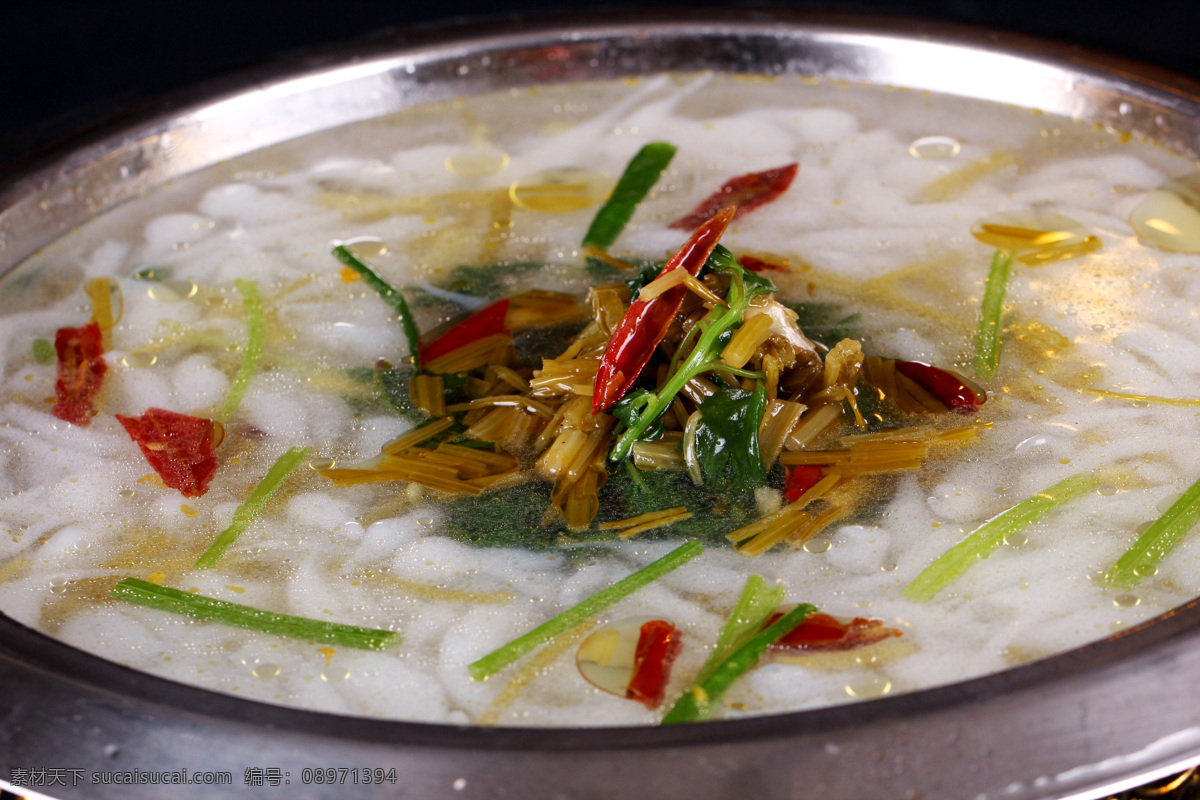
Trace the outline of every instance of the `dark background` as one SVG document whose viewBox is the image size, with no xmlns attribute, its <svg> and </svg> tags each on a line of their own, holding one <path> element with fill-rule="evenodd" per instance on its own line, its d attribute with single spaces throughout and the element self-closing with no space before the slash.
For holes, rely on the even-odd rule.
<svg viewBox="0 0 1200 800">
<path fill-rule="evenodd" d="M 573 12 L 593 8 L 647 8 L 673 5 L 759 8 L 767 3 L 650 0 L 641 2 L 597 2 L 586 0 L 516 0 L 506 3 L 483 0 L 363 0 L 183 0 L 0 0 L 0 162 L 106 114 L 169 90 L 294 55 L 307 49 L 383 36 L 393 27 L 437 24 L 456 19 Z M 1106 3 L 1074 0 L 779 0 L 774 5 L 794 9 L 917 17 L 979 25 L 1064 41 L 1139 59 L 1200 79 L 1200 0 L 1122 0 Z"/>
</svg>

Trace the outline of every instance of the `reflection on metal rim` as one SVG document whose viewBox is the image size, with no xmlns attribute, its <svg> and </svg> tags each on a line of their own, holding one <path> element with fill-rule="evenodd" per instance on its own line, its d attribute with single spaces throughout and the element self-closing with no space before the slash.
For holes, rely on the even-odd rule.
<svg viewBox="0 0 1200 800">
<path fill-rule="evenodd" d="M 1200 673 L 1200 605 L 1195 603 L 1099 643 L 1003 673 L 935 689 L 834 708 L 672 729 L 494 730 L 339 717 L 259 704 L 143 675 L 67 647 L 0 617 L 0 780 L 20 769 L 68 767 L 85 771 L 228 770 L 240 788 L 256 769 L 279 768 L 289 781 L 286 797 L 586 797 L 615 795 L 702 798 L 748 796 L 1041 798 L 1098 797 L 1180 769 L 1200 759 L 1200 702 L 1195 701 L 1194 676 Z M 1192 156 L 1200 155 L 1200 104 L 1195 86 L 1156 71 L 1046 43 L 948 26 L 805 17 L 780 12 L 692 13 L 685 23 L 658 12 L 631 19 L 624 15 L 406 34 L 370 52 L 334 54 L 176 98 L 167 108 L 42 158 L 41 166 L 22 165 L 0 192 L 0 271 L 8 269 L 79 223 L 174 177 L 285 140 L 423 103 L 516 86 L 644 74 L 665 70 L 814 75 L 952 93 L 1030 107 L 1113 126 Z M 161 786 L 95 786 L 87 780 L 46 790 L 64 798 L 164 797 Z M 354 780 L 332 785 L 304 781 L 305 768 L 358 767 Z M 396 783 L 365 783 L 362 769 L 395 770 Z M 171 797 L 214 796 L 204 785 L 172 786 Z"/>
</svg>

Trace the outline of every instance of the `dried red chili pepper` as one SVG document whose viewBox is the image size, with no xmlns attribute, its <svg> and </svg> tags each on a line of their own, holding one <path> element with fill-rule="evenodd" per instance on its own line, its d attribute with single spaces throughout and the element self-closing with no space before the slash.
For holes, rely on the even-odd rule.
<svg viewBox="0 0 1200 800">
<path fill-rule="evenodd" d="M 774 647 L 786 649 L 796 649 L 814 652 L 842 651 L 870 645 L 889 638 L 902 636 L 902 630 L 884 627 L 881 620 L 856 617 L 845 623 L 830 615 L 818 613 L 811 615 L 778 642 Z M 784 615 L 777 613 L 771 615 L 764 628 Z"/>
<path fill-rule="evenodd" d="M 115 416 L 139 447 L 149 463 L 167 486 L 179 490 L 185 497 L 199 497 L 205 493 L 218 465 L 215 449 L 217 429 L 212 420 L 192 416 L 158 408 L 149 408 L 142 416 L 133 417 L 121 415 Z"/>
<path fill-rule="evenodd" d="M 421 362 L 426 364 L 440 357 L 479 339 L 506 331 L 505 320 L 509 306 L 509 299 L 504 299 L 490 305 L 473 314 L 420 349 Z"/>
<path fill-rule="evenodd" d="M 648 301 L 638 299 L 631 304 L 615 329 L 597 370 L 594 385 L 592 410 L 595 415 L 608 409 L 627 393 L 665 335 L 688 291 L 686 287 L 676 286 Z M 700 226 L 660 272 L 660 276 L 681 268 L 696 276 L 736 213 L 736 207 L 724 210 Z"/>
<path fill-rule="evenodd" d="M 799 163 L 792 163 L 782 167 L 738 176 L 729 180 L 702 202 L 690 213 L 670 224 L 671 228 L 685 230 L 694 229 L 720 211 L 726 208 L 736 206 L 735 219 L 775 199 L 788 189 L 797 174 Z"/>
<path fill-rule="evenodd" d="M 642 624 L 635 653 L 632 677 L 626 691 L 626 697 L 641 702 L 649 708 L 655 708 L 662 703 L 671 667 L 681 648 L 678 629 L 672 624 L 663 620 L 653 620 Z"/>
<path fill-rule="evenodd" d="M 748 270 L 756 273 L 765 271 L 790 272 L 790 270 L 785 266 L 766 261 L 750 255 L 743 255 L 738 260 L 739 265 Z"/>
<path fill-rule="evenodd" d="M 784 497 L 789 504 L 798 500 L 822 478 L 822 468 L 818 466 L 806 465 L 800 465 L 791 468 L 788 473 L 785 486 Z"/>
<path fill-rule="evenodd" d="M 918 384 L 953 411 L 963 414 L 974 414 L 987 398 L 986 392 L 956 373 L 919 362 L 907 361 L 895 361 L 895 369 Z"/>
<path fill-rule="evenodd" d="M 53 415 L 74 425 L 87 426 L 95 414 L 92 401 L 100 389 L 107 369 L 103 354 L 102 330 L 95 321 L 78 328 L 61 328 L 56 332 L 55 343 L 57 358 L 56 402 L 52 410 Z"/>
</svg>

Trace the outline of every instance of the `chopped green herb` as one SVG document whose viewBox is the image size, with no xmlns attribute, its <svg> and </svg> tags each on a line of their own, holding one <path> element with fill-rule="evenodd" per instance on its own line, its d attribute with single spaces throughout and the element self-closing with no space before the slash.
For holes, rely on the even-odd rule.
<svg viewBox="0 0 1200 800">
<path fill-rule="evenodd" d="M 663 142 L 652 142 L 642 147 L 629 162 L 605 204 L 599 210 L 582 241 L 583 246 L 607 250 L 615 241 L 628 223 L 637 207 L 657 181 L 672 159 L 677 149 L 674 145 Z"/>
<path fill-rule="evenodd" d="M 46 365 L 54 363 L 57 359 L 56 351 L 53 344 L 47 339 L 43 338 L 33 339 L 32 346 L 32 354 L 37 364 Z"/>
<path fill-rule="evenodd" d="M 310 447 L 290 449 L 278 459 L 255 489 L 235 512 L 231 524 L 221 532 L 211 546 L 202 554 L 194 565 L 195 569 L 205 569 L 213 567 L 227 550 L 247 528 L 262 512 L 270 498 L 288 476 L 308 454 Z"/>
<path fill-rule="evenodd" d="M 992 259 L 981 308 L 978 333 L 976 339 L 975 374 L 981 378 L 992 378 L 996 376 L 1001 354 L 1001 345 L 1000 336 L 1002 324 L 1003 303 L 1011 273 L 1013 258 L 1010 252 L 998 249 Z"/>
<path fill-rule="evenodd" d="M 663 718 L 663 724 L 676 724 L 703 720 L 709 716 L 732 684 L 753 666 L 770 647 L 789 633 L 817 610 L 812 604 L 801 604 L 760 632 L 751 636 L 718 664 L 705 679 L 696 683 L 683 695 Z"/>
<path fill-rule="evenodd" d="M 224 423 L 232 419 L 241 403 L 250 381 L 256 372 L 263 353 L 265 341 L 265 315 L 262 300 L 256 283 L 252 281 L 237 279 L 234 284 L 243 298 L 247 330 L 247 336 L 242 362 L 232 382 L 222 405 L 214 417 L 217 421 Z"/>
<path fill-rule="evenodd" d="M 915 601 L 927 602 L 979 560 L 986 557 L 1004 542 L 1007 536 L 1039 520 L 1063 504 L 1095 487 L 1098 479 L 1091 475 L 1079 474 L 1066 479 L 1008 509 L 985 523 L 933 562 L 902 590 L 903 595 Z"/>
<path fill-rule="evenodd" d="M 446 282 L 437 287 L 450 291 L 481 298 L 497 298 L 511 293 L 512 284 L 517 276 L 527 272 L 540 270 L 548 266 L 545 262 L 514 262 L 477 266 L 464 265 L 453 268 Z"/>
<path fill-rule="evenodd" d="M 331 251 L 341 262 L 352 269 L 393 308 L 406 339 L 415 372 L 420 370 L 419 347 L 419 333 L 414 319 L 402 294 L 371 267 L 352 253 L 347 247 L 340 245 Z"/>
<path fill-rule="evenodd" d="M 765 622 L 783 600 L 785 589 L 781 583 L 768 584 L 760 575 L 750 575 L 736 605 L 726 620 L 710 655 L 698 673 L 695 683 L 701 683 L 708 678 L 728 655 L 744 644 L 749 638 L 762 629 Z"/>
<path fill-rule="evenodd" d="M 340 624 L 262 610 L 160 585 L 136 578 L 127 578 L 117 583 L 109 593 L 110 597 L 194 618 L 307 641 L 366 650 L 381 650 L 399 641 L 399 634 L 391 631 Z"/>
<path fill-rule="evenodd" d="M 699 556 L 705 548 L 698 541 L 688 541 L 657 560 L 585 600 L 489 654 L 470 664 L 469 671 L 473 680 L 483 680 L 519 658 L 627 596 Z"/>
<path fill-rule="evenodd" d="M 843 315 L 841 304 L 822 302 L 791 302 L 780 300 L 782 304 L 797 314 L 796 323 L 805 336 L 814 341 L 831 348 L 843 339 L 861 339 L 859 328 L 861 314 L 857 312 Z"/>
<path fill-rule="evenodd" d="M 172 268 L 164 266 L 143 267 L 132 274 L 132 279 L 148 282 L 161 282 L 170 278 L 172 274 Z"/>
<path fill-rule="evenodd" d="M 1160 561 L 1200 520 L 1200 481 L 1197 481 L 1178 498 L 1167 511 L 1150 525 L 1139 537 L 1131 548 L 1123 554 L 1105 576 L 1105 582 L 1111 586 L 1129 587 L 1137 583 L 1142 577 L 1152 574 Z"/>
</svg>

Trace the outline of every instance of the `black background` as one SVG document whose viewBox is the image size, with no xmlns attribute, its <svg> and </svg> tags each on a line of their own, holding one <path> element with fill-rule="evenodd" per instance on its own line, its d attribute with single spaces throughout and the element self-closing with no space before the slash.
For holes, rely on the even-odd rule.
<svg viewBox="0 0 1200 800">
<path fill-rule="evenodd" d="M 0 0 L 0 161 L 44 143 L 87 122 L 163 92 L 290 56 L 308 49 L 381 36 L 396 27 L 437 24 L 452 20 L 567 13 L 596 8 L 642 8 L 681 5 L 667 0 L 644 2 L 589 2 L 585 0 L 518 0 L 506 4 L 481 0 L 338 0 L 334 2 L 251 0 Z M 773 5 L 794 9 L 915 17 L 972 24 L 1048 38 L 1131 57 L 1200 79 L 1200 0 L 1122 0 L 1110 3 L 1056 0 L 780 0 Z M 684 1 L 687 6 L 758 7 L 765 3 Z"/>
</svg>

